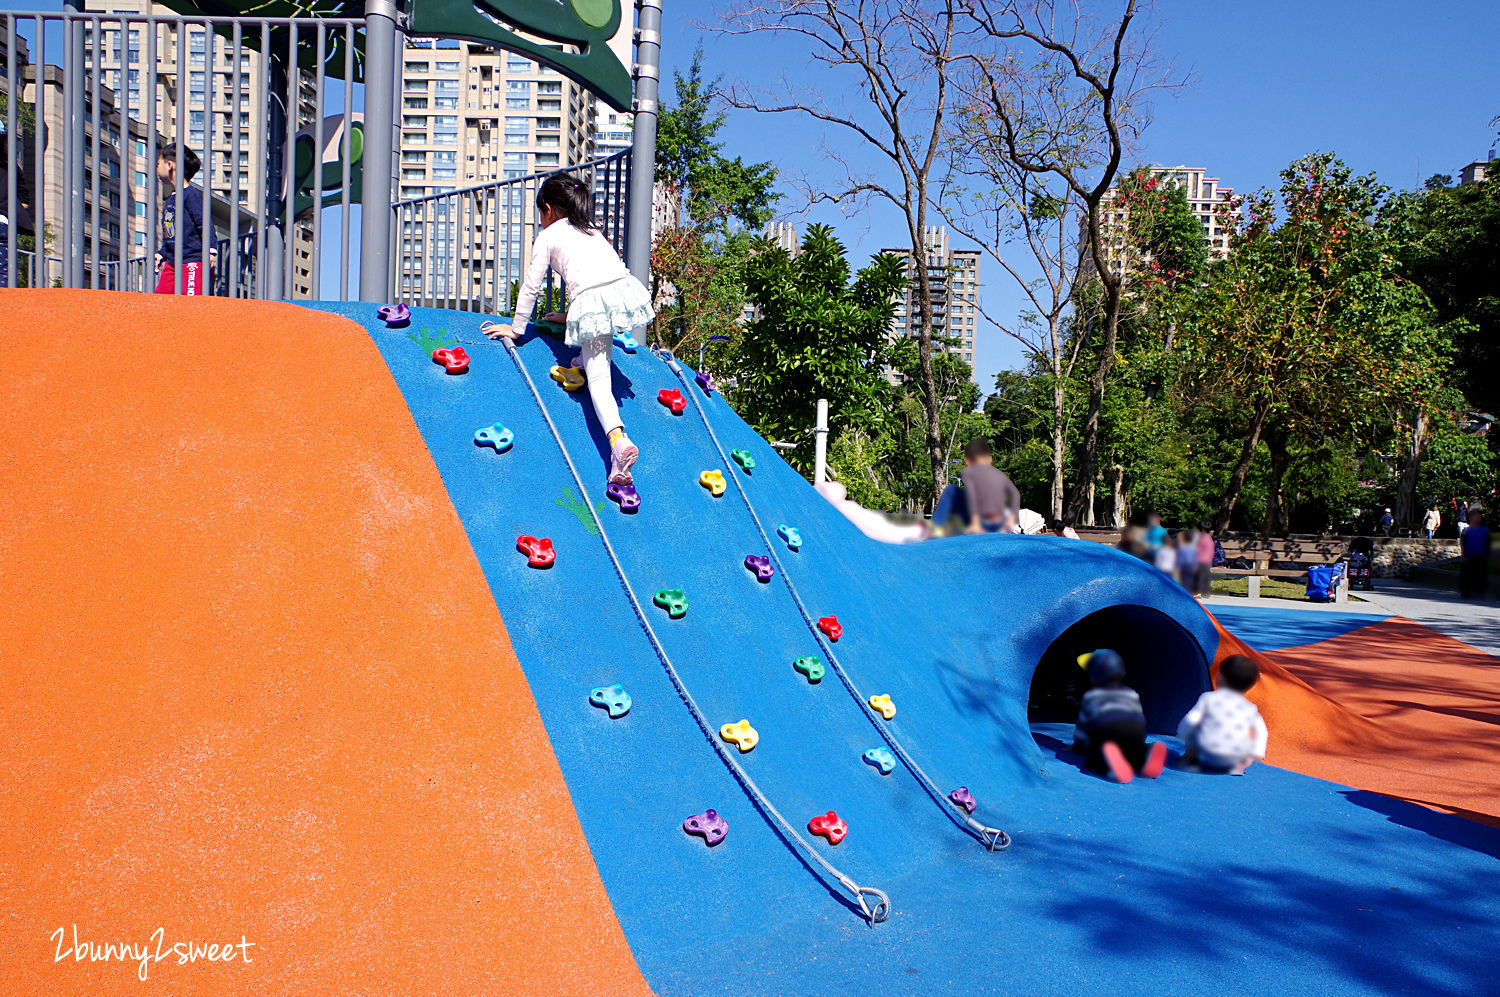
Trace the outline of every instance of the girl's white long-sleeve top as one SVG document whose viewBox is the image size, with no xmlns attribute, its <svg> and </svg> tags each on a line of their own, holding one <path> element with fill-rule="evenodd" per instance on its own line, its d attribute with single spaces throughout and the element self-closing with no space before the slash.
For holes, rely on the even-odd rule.
<svg viewBox="0 0 1500 997">
<path fill-rule="evenodd" d="M 519 290 L 513 320 L 513 330 L 523 331 L 533 309 L 549 268 L 559 274 L 563 281 L 570 301 L 575 300 L 585 290 L 612 282 L 628 275 L 628 271 L 611 245 L 598 229 L 585 233 L 576 228 L 568 220 L 560 220 L 545 228 L 539 233 L 533 245 L 525 278 Z"/>
</svg>

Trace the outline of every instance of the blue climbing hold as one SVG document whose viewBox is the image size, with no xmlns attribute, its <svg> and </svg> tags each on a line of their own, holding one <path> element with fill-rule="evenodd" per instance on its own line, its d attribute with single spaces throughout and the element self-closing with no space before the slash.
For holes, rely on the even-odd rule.
<svg viewBox="0 0 1500 997">
<path fill-rule="evenodd" d="M 500 423 L 495 424 L 481 428 L 474 435 L 475 445 L 480 446 L 492 446 L 497 453 L 503 453 L 512 446 L 514 439 L 514 433 Z"/>
<path fill-rule="evenodd" d="M 795 550 L 799 549 L 802 544 L 802 539 L 800 534 L 800 530 L 796 527 L 785 524 L 780 524 L 777 529 L 777 534 L 787 545 L 790 549 Z"/>
<path fill-rule="evenodd" d="M 612 685 L 594 688 L 591 692 L 589 699 L 590 703 L 598 707 L 606 709 L 610 718 L 617 718 L 625 715 L 631 708 L 632 700 L 621 684 L 617 683 Z"/>
<path fill-rule="evenodd" d="M 885 748 L 876 747 L 866 751 L 862 757 L 865 762 L 875 768 L 883 775 L 888 775 L 893 770 L 895 763 L 895 758 L 891 751 Z"/>
<path fill-rule="evenodd" d="M 640 345 L 630 332 L 616 332 L 613 337 L 614 344 L 623 350 L 628 353 L 633 353 L 638 349 Z"/>
</svg>

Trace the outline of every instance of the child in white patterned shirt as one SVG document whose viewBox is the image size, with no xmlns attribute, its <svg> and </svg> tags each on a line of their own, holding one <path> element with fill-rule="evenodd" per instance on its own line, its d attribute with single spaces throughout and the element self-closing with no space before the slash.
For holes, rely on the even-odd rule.
<svg viewBox="0 0 1500 997">
<path fill-rule="evenodd" d="M 1203 694 L 1181 722 L 1177 736 L 1185 742 L 1186 750 L 1182 761 L 1187 765 L 1241 776 L 1254 761 L 1265 757 L 1268 741 L 1268 729 L 1256 706 L 1243 695 L 1258 682 L 1259 670 L 1254 660 L 1242 655 L 1228 657 L 1221 665 L 1219 672 L 1219 688 Z"/>
</svg>

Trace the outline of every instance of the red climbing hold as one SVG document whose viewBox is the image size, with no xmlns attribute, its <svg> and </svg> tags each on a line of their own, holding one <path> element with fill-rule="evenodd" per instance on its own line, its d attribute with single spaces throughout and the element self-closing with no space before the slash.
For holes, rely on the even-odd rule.
<svg viewBox="0 0 1500 997">
<path fill-rule="evenodd" d="M 842 635 L 842 628 L 835 615 L 818 618 L 818 628 L 823 631 L 831 641 L 837 641 Z"/>
<path fill-rule="evenodd" d="M 678 389 L 661 389 L 658 394 L 658 400 L 675 414 L 681 414 L 685 409 L 686 401 Z"/>
<path fill-rule="evenodd" d="M 529 566 L 537 568 L 543 568 L 551 566 L 555 560 L 555 551 L 549 538 L 538 538 L 528 535 L 520 535 L 517 540 L 516 545 L 518 550 L 527 555 Z"/>
<path fill-rule="evenodd" d="M 831 845 L 835 845 L 841 842 L 848 832 L 848 827 L 845 821 L 838 817 L 835 811 L 830 810 L 826 814 L 812 818 L 808 826 L 811 833 L 825 837 Z"/>
<path fill-rule="evenodd" d="M 460 346 L 455 346 L 450 348 L 442 348 L 434 350 L 432 356 L 433 361 L 443 365 L 448 374 L 461 374 L 469 370 L 470 358 L 464 349 Z"/>
</svg>

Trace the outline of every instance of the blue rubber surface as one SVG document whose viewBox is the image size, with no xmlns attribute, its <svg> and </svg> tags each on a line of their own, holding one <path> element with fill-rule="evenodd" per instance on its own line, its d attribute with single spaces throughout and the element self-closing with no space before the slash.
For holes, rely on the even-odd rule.
<svg viewBox="0 0 1500 997">
<path fill-rule="evenodd" d="M 779 838 L 710 747 L 654 655 L 597 538 L 565 504 L 573 483 L 542 419 L 504 349 L 477 336 L 478 316 L 414 309 L 410 330 L 385 330 L 371 305 L 324 306 L 368 327 L 408 402 L 465 525 L 530 683 L 613 905 L 647 981 L 660 993 L 1191 993 L 1212 990 L 1291 993 L 1478 992 L 1488 985 L 1500 911 L 1494 892 L 1500 832 L 1261 765 L 1242 780 L 1171 773 L 1120 788 L 1082 772 L 1065 750 L 1068 727 L 1028 729 L 1025 702 L 1033 668 L 1049 645 L 1073 625 L 1124 604 L 1144 630 L 1177 635 L 1195 654 L 1169 670 L 1179 701 L 1194 699 L 1217 634 L 1201 607 L 1148 566 L 1102 546 L 1041 538 L 978 536 L 909 547 L 881 546 L 861 536 L 714 395 L 705 402 L 726 449 L 748 448 L 757 464 L 749 475 L 718 460 L 692 406 L 676 417 L 655 400 L 660 387 L 687 389 L 650 353 L 615 354 L 623 418 L 643 454 L 636 475 L 643 508 L 629 517 L 603 499 L 606 445 L 584 393 L 566 394 L 546 373 L 570 354 L 560 342 L 528 336 L 519 350 L 581 471 L 653 625 L 712 727 L 748 718 L 761 744 L 738 759 L 793 825 L 849 877 L 890 893 L 891 920 L 872 929 L 852 912 L 846 894 Z M 981 804 L 975 817 L 1013 833 L 1011 851 L 989 854 L 899 766 L 883 777 L 860 756 L 885 742 L 833 673 L 814 686 L 791 667 L 794 657 L 822 653 L 779 579 L 759 584 L 741 562 L 764 549 L 733 489 L 716 499 L 697 483 L 699 471 L 716 468 L 741 480 L 772 531 L 782 521 L 801 528 L 800 552 L 779 551 L 813 615 L 837 614 L 846 634 L 834 647 L 863 694 L 889 693 L 899 710 L 890 726 L 943 790 L 967 784 Z M 474 359 L 469 374 L 449 377 L 406 333 L 454 331 Z M 729 819 L 729 837 L 711 850 L 681 831 L 682 820 L 711 806 Z M 587 702 L 590 689 L 618 681 L 633 698 L 631 712 L 615 721 Z M 836 848 L 806 834 L 807 819 L 832 808 L 849 822 L 849 836 Z M 557 564 L 535 571 L 513 547 L 521 532 L 553 539 Z M 652 591 L 681 586 L 691 605 L 680 621 L 648 604 Z M 473 432 L 498 421 L 516 433 L 505 455 L 474 445 Z M 1132 680 L 1147 686 L 1159 674 L 1141 666 Z"/>
<path fill-rule="evenodd" d="M 1303 610 L 1214 604 L 1213 613 L 1223 625 L 1255 650 L 1265 652 L 1315 643 L 1337 637 L 1369 625 L 1388 619 L 1389 615 L 1368 613 L 1315 612 Z"/>
</svg>

